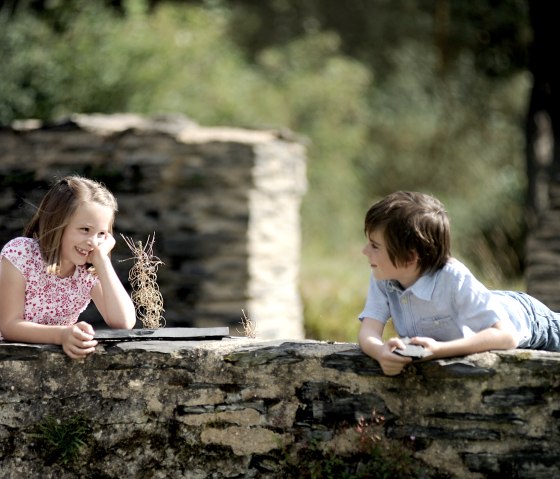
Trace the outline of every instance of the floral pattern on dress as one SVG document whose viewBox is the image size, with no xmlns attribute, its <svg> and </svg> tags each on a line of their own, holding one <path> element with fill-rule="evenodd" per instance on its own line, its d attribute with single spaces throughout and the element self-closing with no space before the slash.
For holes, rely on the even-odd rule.
<svg viewBox="0 0 560 479">
<path fill-rule="evenodd" d="M 0 256 L 9 260 L 23 275 L 26 281 L 24 319 L 40 324 L 49 325 L 61 325 L 66 326 L 76 323 L 80 314 L 85 310 L 91 300 L 91 290 L 99 279 L 88 271 L 85 266 L 77 266 L 73 276 L 63 278 L 56 275 L 47 273 L 45 263 L 42 258 L 38 241 L 32 238 L 18 237 L 7 243 L 1 251 Z"/>
</svg>

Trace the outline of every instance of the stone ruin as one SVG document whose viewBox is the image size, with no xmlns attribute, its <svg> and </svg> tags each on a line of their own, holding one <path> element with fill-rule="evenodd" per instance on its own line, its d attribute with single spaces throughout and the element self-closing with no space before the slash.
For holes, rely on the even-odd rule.
<svg viewBox="0 0 560 479">
<path fill-rule="evenodd" d="M 402 467 L 389 453 L 391 444 L 409 450 L 420 477 L 430 479 L 524 478 L 558 477 L 560 354 L 537 351 L 498 351 L 412 364 L 398 377 L 385 377 L 378 364 L 360 351 L 357 344 L 281 339 L 302 337 L 301 307 L 297 289 L 299 250 L 299 205 L 305 189 L 305 151 L 301 143 L 282 132 L 198 127 L 183 118 L 149 119 L 133 116 L 88 115 L 47 127 L 27 122 L 0 129 L 0 243 L 18 234 L 53 177 L 77 172 L 101 180 L 115 193 L 121 206 L 116 231 L 141 241 L 156 232 L 155 254 L 166 263 L 158 272 L 168 326 L 237 326 L 243 310 L 258 323 L 259 339 L 227 337 L 220 340 L 104 340 L 88 359 L 70 360 L 58 346 L 0 343 L 0 478 L 84 478 L 113 477 L 214 479 L 299 477 L 322 464 L 323 473 L 342 463 L 366 469 L 374 459 L 382 470 Z M 357 424 L 375 414 L 384 419 L 373 432 L 383 454 L 376 458 L 364 448 Z M 129 269 L 130 250 L 120 241 L 113 257 L 125 283 Z M 62 431 L 73 431 L 72 442 L 53 444 L 49 437 Z"/>
<path fill-rule="evenodd" d="M 353 477 L 375 477 L 439 479 L 536 479 L 560 477 L 560 354 L 526 350 L 498 351 L 412 364 L 396 377 L 384 376 L 377 362 L 364 355 L 356 344 L 301 340 L 293 341 L 228 338 L 222 340 L 164 341 L 103 341 L 87 360 L 70 360 L 58 346 L 0 343 L 0 478 L 13 479 L 73 478 L 204 479 L 286 479 L 342 477 L 331 470 L 342 463 L 357 470 Z M 357 428 L 362 418 L 371 423 L 374 415 L 383 420 L 364 437 Z M 375 464 L 378 475 L 360 473 Z"/>
<path fill-rule="evenodd" d="M 259 338 L 303 338 L 302 308 L 298 290 L 298 275 L 300 248 L 300 204 L 306 188 L 305 147 L 289 132 L 281 131 L 202 127 L 182 116 L 171 116 L 147 118 L 129 114 L 117 115 L 76 115 L 55 124 L 45 125 L 28 119 L 0 129 L 0 241 L 2 245 L 19 234 L 54 177 L 78 173 L 102 181 L 117 197 L 119 208 L 115 229 L 117 244 L 112 258 L 123 283 L 127 285 L 131 253 L 119 234 L 142 242 L 155 233 L 154 253 L 165 264 L 158 270 L 158 282 L 164 301 L 166 326 L 198 327 L 231 326 L 232 334 L 237 334 L 244 313 L 255 324 Z M 101 321 L 92 305 L 84 314 L 84 318 L 96 324 Z"/>
</svg>

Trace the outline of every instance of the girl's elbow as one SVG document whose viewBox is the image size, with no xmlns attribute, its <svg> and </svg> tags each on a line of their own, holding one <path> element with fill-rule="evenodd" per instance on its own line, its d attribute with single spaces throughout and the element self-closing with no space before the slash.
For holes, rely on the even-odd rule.
<svg viewBox="0 0 560 479">
<path fill-rule="evenodd" d="M 126 313 L 111 317 L 111 316 L 105 318 L 105 321 L 108 326 L 113 329 L 126 329 L 128 330 L 133 329 L 136 323 L 136 315 L 134 311 L 130 313 Z"/>
<path fill-rule="evenodd" d="M 133 329 L 136 323 L 136 316 L 135 311 L 133 311 L 126 314 L 120 322 L 121 323 L 119 327 L 123 329 L 129 329 L 127 330 Z"/>
<path fill-rule="evenodd" d="M 124 305 L 122 311 L 119 315 L 119 318 L 115 321 L 119 324 L 118 328 L 127 329 L 133 329 L 136 323 L 137 318 L 136 317 L 136 310 L 134 305 L 131 301 Z"/>
<path fill-rule="evenodd" d="M 132 329 L 135 327 L 136 323 L 136 318 L 137 317 L 133 316 L 128 321 L 125 329 Z"/>
</svg>

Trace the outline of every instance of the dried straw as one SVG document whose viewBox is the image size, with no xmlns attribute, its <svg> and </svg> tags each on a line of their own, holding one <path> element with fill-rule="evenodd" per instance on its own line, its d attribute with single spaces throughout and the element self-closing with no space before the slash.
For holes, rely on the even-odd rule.
<svg viewBox="0 0 560 479">
<path fill-rule="evenodd" d="M 141 241 L 135 243 L 132 239 L 120 234 L 134 255 L 133 259 L 135 262 L 129 273 L 129 281 L 133 291 L 131 296 L 135 305 L 137 316 L 143 324 L 144 328 L 155 329 L 165 326 L 165 320 L 162 314 L 164 312 L 163 303 L 163 298 L 160 292 L 157 282 L 157 272 L 160 265 L 164 264 L 161 260 L 153 255 L 153 247 L 155 240 L 155 232 L 152 237 L 149 236 L 144 246 Z"/>
</svg>

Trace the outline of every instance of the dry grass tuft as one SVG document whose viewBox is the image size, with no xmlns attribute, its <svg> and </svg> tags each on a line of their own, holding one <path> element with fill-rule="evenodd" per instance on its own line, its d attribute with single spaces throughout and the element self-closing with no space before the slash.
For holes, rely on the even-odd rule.
<svg viewBox="0 0 560 479">
<path fill-rule="evenodd" d="M 257 329 L 256 324 L 254 321 L 247 317 L 244 310 L 242 310 L 241 324 L 243 329 L 243 332 L 245 336 L 250 338 L 255 339 L 257 335 Z"/>
<path fill-rule="evenodd" d="M 131 297 L 135 305 L 138 318 L 142 321 L 144 328 L 155 329 L 165 326 L 165 320 L 162 314 L 164 312 L 163 303 L 163 298 L 160 292 L 157 282 L 157 273 L 159 266 L 163 264 L 161 260 L 153 255 L 153 247 L 155 240 L 155 232 L 152 237 L 148 236 L 147 242 L 143 245 L 141 241 L 135 243 L 132 239 L 121 235 L 134 255 L 133 259 L 135 262 L 129 273 L 129 281 L 133 290 Z"/>
</svg>

